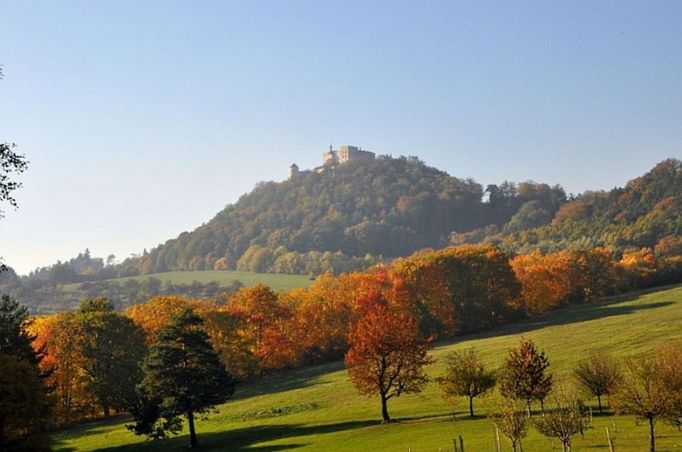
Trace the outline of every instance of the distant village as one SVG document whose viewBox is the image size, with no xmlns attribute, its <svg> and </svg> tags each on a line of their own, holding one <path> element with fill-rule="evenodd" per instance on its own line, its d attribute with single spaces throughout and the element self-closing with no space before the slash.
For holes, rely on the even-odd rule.
<svg viewBox="0 0 682 452">
<path fill-rule="evenodd" d="M 316 172 L 322 172 L 327 169 L 353 161 L 367 161 L 375 159 L 375 153 L 370 151 L 364 150 L 356 146 L 344 145 L 335 150 L 334 150 L 330 144 L 329 150 L 322 154 L 322 165 L 313 169 Z M 294 163 L 290 166 L 289 175 L 290 179 L 294 177 L 300 173 L 300 169 L 296 163 Z"/>
</svg>

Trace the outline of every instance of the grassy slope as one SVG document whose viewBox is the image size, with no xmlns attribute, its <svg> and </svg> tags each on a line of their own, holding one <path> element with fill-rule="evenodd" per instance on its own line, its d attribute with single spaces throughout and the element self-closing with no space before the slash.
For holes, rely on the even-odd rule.
<svg viewBox="0 0 682 452">
<path fill-rule="evenodd" d="M 258 273 L 238 271 L 190 271 L 186 272 L 176 271 L 146 275 L 113 279 L 106 281 L 115 281 L 122 283 L 131 279 L 142 281 L 152 277 L 159 279 L 163 282 L 170 281 L 176 284 L 189 284 L 195 281 L 202 283 L 217 282 L 222 286 L 226 286 L 230 284 L 235 280 L 242 282 L 245 286 L 252 286 L 260 283 L 267 284 L 276 291 L 285 291 L 302 287 L 308 287 L 312 281 L 305 275 L 272 274 L 266 273 Z M 72 284 L 65 286 L 65 290 L 73 290 L 81 284 Z"/>
<path fill-rule="evenodd" d="M 454 421 L 439 394 L 437 385 L 431 384 L 421 396 L 408 395 L 390 401 L 389 410 L 398 423 L 381 426 L 377 420 L 380 416 L 378 400 L 359 396 L 353 388 L 341 363 L 331 363 L 291 372 L 240 388 L 234 401 L 220 407 L 219 412 L 198 423 L 199 441 L 207 449 L 275 451 L 293 449 L 316 451 L 325 450 L 402 450 L 425 451 L 452 450 L 453 435 L 463 435 L 467 451 L 493 450 L 493 426 L 483 417 L 472 420 L 465 417 L 465 399 L 456 407 L 458 420 Z M 682 339 L 682 286 L 665 290 L 624 297 L 596 305 L 569 308 L 525 324 L 512 326 L 453 342 L 437 344 L 432 353 L 439 361 L 428 370 L 433 377 L 441 374 L 444 356 L 451 351 L 475 345 L 490 364 L 499 365 L 506 353 L 522 336 L 531 338 L 547 352 L 558 380 L 570 385 L 570 370 L 577 361 L 597 349 L 605 349 L 622 357 L 642 353 L 672 339 Z M 55 437 L 57 450 L 90 450 L 110 447 L 122 450 L 181 450 L 187 446 L 186 434 L 169 440 L 149 442 L 126 431 L 122 420 L 95 423 L 59 433 Z M 632 416 L 595 416 L 592 428 L 588 430 L 584 439 L 575 438 L 574 450 L 606 450 L 605 427 L 617 427 L 616 444 L 618 452 L 647 450 L 647 425 L 636 426 Z M 682 433 L 660 422 L 657 426 L 659 450 L 682 450 Z M 551 442 L 532 430 L 523 445 L 526 452 L 551 450 Z M 490 402 L 484 399 L 475 404 L 481 414 Z M 503 450 L 511 449 L 503 438 Z M 555 440 L 553 446 L 560 449 L 560 444 Z"/>
</svg>

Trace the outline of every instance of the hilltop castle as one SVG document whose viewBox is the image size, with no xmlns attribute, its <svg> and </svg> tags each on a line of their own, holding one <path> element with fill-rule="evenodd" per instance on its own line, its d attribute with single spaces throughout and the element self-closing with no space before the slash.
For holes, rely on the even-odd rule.
<svg viewBox="0 0 682 452">
<path fill-rule="evenodd" d="M 331 144 L 329 151 L 323 153 L 323 166 L 332 166 L 344 164 L 350 161 L 366 160 L 373 160 L 375 157 L 375 153 L 367 151 L 355 146 L 345 145 L 341 146 L 336 150 L 332 150 Z"/>
<path fill-rule="evenodd" d="M 348 145 L 341 146 L 335 151 L 330 144 L 329 150 L 322 154 L 322 166 L 315 168 L 314 171 L 319 173 L 328 168 L 332 168 L 339 165 L 342 165 L 351 161 L 370 161 L 375 159 L 375 153 L 366 150 L 362 150 L 360 147 Z M 299 167 L 295 163 L 290 166 L 289 177 L 290 179 L 296 176 L 300 173 Z"/>
</svg>

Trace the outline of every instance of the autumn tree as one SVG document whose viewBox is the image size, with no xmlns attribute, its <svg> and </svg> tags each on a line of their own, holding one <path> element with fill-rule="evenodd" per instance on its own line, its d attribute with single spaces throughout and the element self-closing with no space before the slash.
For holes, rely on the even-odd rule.
<svg viewBox="0 0 682 452">
<path fill-rule="evenodd" d="M 590 355 L 589 359 L 580 362 L 574 370 L 575 377 L 580 384 L 593 395 L 597 397 L 598 401 L 599 412 L 603 413 L 601 398 L 604 394 L 608 396 L 614 393 L 622 378 L 618 363 L 609 355 L 604 352 L 596 352 Z"/>
<path fill-rule="evenodd" d="M 538 401 L 542 404 L 552 388 L 553 382 L 553 375 L 548 371 L 550 364 L 544 352 L 538 350 L 533 341 L 528 339 L 522 339 L 518 348 L 512 348 L 504 363 L 500 380 L 500 391 L 506 398 L 515 398 L 525 401 L 527 409 L 527 415 L 531 417 L 531 405 L 533 401 Z"/>
<path fill-rule="evenodd" d="M 387 404 L 388 400 L 406 393 L 420 393 L 429 380 L 422 367 L 432 362 L 427 352 L 427 341 L 421 338 L 417 322 L 413 315 L 393 305 L 380 294 L 375 291 L 362 295 L 359 303 L 363 305 L 362 316 L 351 324 L 349 336 L 350 347 L 344 359 L 351 380 L 358 391 L 369 396 L 379 395 L 381 402 L 382 418 L 383 422 L 390 422 Z"/>
<path fill-rule="evenodd" d="M 307 289 L 301 289 L 290 292 L 283 297 L 293 300 L 294 322 L 294 334 L 296 342 L 302 347 L 305 362 L 314 362 L 342 357 L 348 347 L 348 327 L 352 313 L 352 296 L 346 283 L 349 277 L 345 275 L 338 279 L 328 273 L 317 278 L 313 284 Z"/>
<path fill-rule="evenodd" d="M 173 317 L 184 311 L 190 304 L 189 300 L 184 297 L 171 295 L 169 296 L 157 296 L 150 299 L 144 303 L 135 304 L 127 308 L 125 314 L 144 331 L 148 343 L 153 343 L 156 339 L 156 335 L 160 330 L 169 325 Z"/>
<path fill-rule="evenodd" d="M 146 353 L 145 337 L 141 329 L 128 318 L 115 312 L 113 306 L 105 298 L 90 300 L 84 300 L 78 309 L 77 317 L 83 332 L 83 369 L 90 378 L 89 387 L 96 396 L 106 416 L 112 407 L 117 411 L 129 410 L 133 407 L 135 400 L 135 386 L 142 380 L 141 365 Z"/>
<path fill-rule="evenodd" d="M 202 329 L 202 320 L 190 309 L 186 309 L 173 319 L 172 323 L 158 332 L 157 341 L 151 348 L 143 366 L 144 377 L 138 388 L 140 403 L 133 412 L 136 424 L 129 427 L 137 434 L 144 434 L 154 438 L 164 437 L 169 433 L 178 433 L 181 428 L 181 416 L 185 416 L 188 421 L 190 433 L 190 448 L 198 445 L 194 422 L 196 414 L 205 413 L 217 404 L 223 403 L 233 395 L 235 388 L 235 380 L 225 369 L 210 344 L 208 336 Z"/>
<path fill-rule="evenodd" d="M 524 411 L 523 405 L 519 406 L 519 403 L 515 399 L 505 398 L 489 416 L 502 434 L 509 439 L 513 451 L 517 452 L 517 446 L 520 446 L 523 438 L 527 435 L 528 429 L 528 418 Z"/>
<path fill-rule="evenodd" d="M 496 370 L 487 369 L 474 347 L 464 351 L 454 352 L 448 355 L 446 359 L 447 365 L 445 374 L 439 380 L 444 396 L 447 400 L 451 401 L 454 397 L 468 396 L 470 417 L 474 417 L 473 400 L 494 387 L 496 382 Z"/>
<path fill-rule="evenodd" d="M 28 310 L 6 294 L 0 298 L 0 450 L 6 451 L 21 450 L 49 450 L 49 438 L 47 432 L 51 417 L 51 404 L 39 365 L 43 355 L 32 348 L 34 337 L 28 330 L 29 323 Z"/>
<path fill-rule="evenodd" d="M 669 394 L 669 404 L 665 419 L 670 424 L 677 427 L 679 431 L 682 427 L 682 343 L 678 342 L 674 342 L 663 347 L 658 351 L 657 358 L 661 365 L 661 369 L 663 384 Z"/>
<path fill-rule="evenodd" d="M 543 255 L 538 252 L 520 255 L 513 258 L 510 263 L 521 286 L 522 309 L 528 314 L 538 314 L 558 306 L 566 302 L 571 291 L 571 273 L 569 269 L 569 256 L 565 252 Z"/>
<path fill-rule="evenodd" d="M 660 358 L 655 356 L 643 356 L 638 358 L 628 359 L 625 363 L 622 381 L 614 395 L 614 403 L 619 412 L 633 415 L 637 418 L 646 421 L 649 426 L 650 452 L 655 452 L 655 425 L 657 421 L 666 417 L 671 412 L 671 394 L 670 389 L 666 384 L 666 366 Z"/>
<path fill-rule="evenodd" d="M 406 288 L 410 290 L 420 319 L 420 327 L 424 333 L 451 337 L 461 333 L 471 332 L 503 323 L 517 316 L 520 293 L 520 286 L 509 264 L 509 256 L 498 248 L 487 245 L 469 245 L 453 248 L 448 248 L 432 252 L 418 253 L 408 258 L 398 260 L 394 265 L 397 272 L 405 281 Z"/>
<path fill-rule="evenodd" d="M 56 401 L 55 413 L 58 424 L 65 424 L 96 416 L 97 399 L 91 390 L 90 379 L 84 369 L 85 363 L 85 358 L 83 354 L 83 346 L 85 339 L 85 333 L 75 313 L 71 312 L 63 312 L 50 316 L 37 319 L 34 326 L 34 330 L 36 335 L 35 346 L 45 350 L 46 356 L 40 366 L 48 373 L 47 383 L 53 390 Z"/>
<path fill-rule="evenodd" d="M 586 423 L 580 402 L 574 397 L 565 395 L 556 398 L 552 407 L 544 411 L 540 418 L 535 419 L 534 424 L 540 433 L 550 438 L 558 438 L 562 443 L 563 452 L 570 452 L 572 449 L 572 437 L 583 431 Z"/>
<path fill-rule="evenodd" d="M 261 375 L 264 371 L 287 367 L 294 363 L 297 355 L 297 347 L 291 340 L 291 310 L 279 303 L 277 295 L 266 285 L 260 284 L 255 286 L 239 290 L 229 301 L 223 310 L 239 319 L 243 325 L 242 333 L 252 346 L 252 352 L 258 359 L 261 369 Z"/>
<path fill-rule="evenodd" d="M 203 328 L 209 336 L 210 342 L 226 369 L 239 381 L 245 381 L 259 373 L 260 367 L 258 359 L 253 353 L 252 343 L 248 336 L 243 334 L 243 326 L 240 318 L 232 314 L 216 309 L 203 309 L 196 312 L 203 319 Z"/>
</svg>

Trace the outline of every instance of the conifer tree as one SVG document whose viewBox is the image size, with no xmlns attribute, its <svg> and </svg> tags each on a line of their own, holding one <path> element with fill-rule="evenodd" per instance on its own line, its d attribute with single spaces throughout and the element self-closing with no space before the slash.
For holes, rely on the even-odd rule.
<svg viewBox="0 0 682 452">
<path fill-rule="evenodd" d="M 129 427 L 137 434 L 145 434 L 154 438 L 166 437 L 168 433 L 179 433 L 182 424 L 181 417 L 185 416 L 188 421 L 190 433 L 190 447 L 197 447 L 197 438 L 194 422 L 196 414 L 205 413 L 213 407 L 226 401 L 233 395 L 235 388 L 235 381 L 231 374 L 227 372 L 210 344 L 208 335 L 201 329 L 203 321 L 190 309 L 186 309 L 174 318 L 171 324 L 164 328 L 158 333 L 157 341 L 151 348 L 143 366 L 144 378 L 138 388 L 140 401 L 134 412 L 136 424 Z"/>
<path fill-rule="evenodd" d="M 40 451 L 50 449 L 47 431 L 51 417 L 51 405 L 41 371 L 38 366 L 42 358 L 42 354 L 35 351 L 31 344 L 34 338 L 27 330 L 29 324 L 28 309 L 4 294 L 0 299 L 0 450 L 5 451 L 25 450 Z"/>
</svg>

